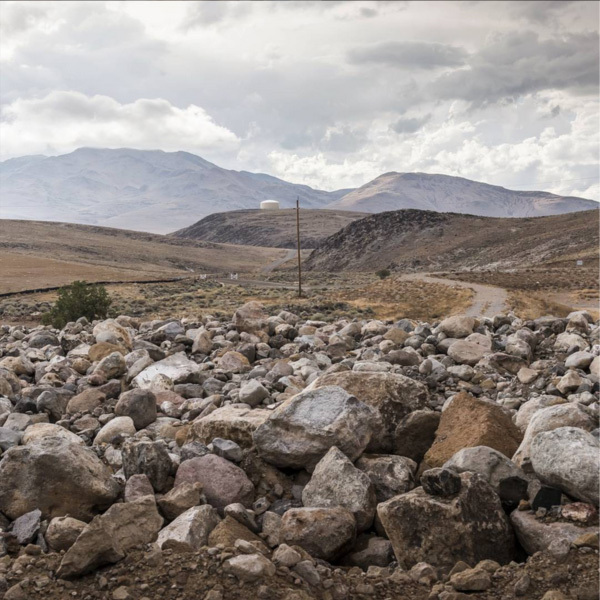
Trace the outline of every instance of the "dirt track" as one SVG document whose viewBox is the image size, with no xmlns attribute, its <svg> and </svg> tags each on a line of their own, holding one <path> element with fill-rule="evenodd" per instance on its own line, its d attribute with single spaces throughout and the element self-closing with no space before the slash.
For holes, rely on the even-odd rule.
<svg viewBox="0 0 600 600">
<path fill-rule="evenodd" d="M 414 273 L 401 276 L 403 280 L 412 281 L 418 280 L 423 282 L 472 289 L 475 295 L 471 305 L 465 314 L 472 316 L 480 316 L 491 317 L 497 314 L 503 313 L 506 309 L 507 295 L 507 291 L 503 288 L 492 286 L 465 282 L 457 280 L 438 278 L 425 273 Z"/>
</svg>

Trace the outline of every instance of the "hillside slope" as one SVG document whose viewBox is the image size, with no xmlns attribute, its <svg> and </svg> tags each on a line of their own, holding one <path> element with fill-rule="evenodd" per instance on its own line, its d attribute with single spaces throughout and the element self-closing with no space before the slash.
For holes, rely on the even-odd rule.
<svg viewBox="0 0 600 600">
<path fill-rule="evenodd" d="M 281 248 L 296 248 L 296 212 L 292 209 L 281 209 L 272 211 L 253 210 L 231 211 L 210 215 L 191 226 L 175 232 L 173 236 L 180 238 L 256 246 L 265 246 Z M 364 217 L 368 214 L 345 211 L 302 209 L 300 213 L 300 222 L 301 244 L 303 248 L 314 248 L 327 238 L 353 221 Z"/>
<path fill-rule="evenodd" d="M 306 268 L 319 271 L 361 270 L 365 271 L 388 267 L 404 270 L 438 271 L 445 270 L 509 269 L 544 263 L 571 261 L 581 258 L 598 260 L 598 210 L 547 217 L 518 219 L 508 218 L 504 219 L 416 210 L 402 210 L 372 215 L 352 223 L 330 237 L 312 252 L 306 263 Z"/>
<path fill-rule="evenodd" d="M 546 216 L 593 209 L 598 207 L 598 203 L 580 198 L 559 196 L 545 192 L 533 191 L 514 191 L 458 177 L 420 173 L 402 173 L 390 172 L 382 175 L 330 204 L 328 208 L 376 213 L 386 211 L 406 209 L 432 210 L 439 212 L 450 212 L 495 217 L 523 217 Z"/>
<path fill-rule="evenodd" d="M 159 233 L 168 233 L 189 225 L 216 211 L 257 208 L 261 200 L 276 198 L 284 208 L 294 206 L 297 197 L 303 206 L 321 208 L 349 191 L 327 192 L 287 182 L 268 175 L 224 169 L 197 156 L 186 152 L 143 151 L 128 149 L 103 149 L 81 148 L 69 154 L 53 157 L 30 156 L 13 159 L 0 163 L 0 189 L 2 193 L 0 217 L 14 219 L 36 218 L 40 220 L 88 224 Z"/>
</svg>

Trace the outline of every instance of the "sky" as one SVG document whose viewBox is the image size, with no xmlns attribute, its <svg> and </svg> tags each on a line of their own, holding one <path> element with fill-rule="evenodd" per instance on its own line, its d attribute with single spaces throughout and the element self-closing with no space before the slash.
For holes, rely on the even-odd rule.
<svg viewBox="0 0 600 600">
<path fill-rule="evenodd" d="M 226 168 L 261 172 L 326 190 L 359 186 L 387 171 L 443 173 L 516 189 L 539 189 L 600 200 L 599 170 L 599 4 L 594 1 L 447 2 L 285 1 L 271 2 L 0 2 L 0 159 L 33 154 L 59 155 L 83 146 L 189 151 Z"/>
</svg>

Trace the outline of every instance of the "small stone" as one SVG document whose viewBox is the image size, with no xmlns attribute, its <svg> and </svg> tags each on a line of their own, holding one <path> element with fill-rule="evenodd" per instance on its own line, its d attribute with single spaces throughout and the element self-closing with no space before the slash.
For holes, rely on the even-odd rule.
<svg viewBox="0 0 600 600">
<path fill-rule="evenodd" d="M 449 583 L 458 591 L 472 592 L 473 591 L 484 591 L 490 588 L 492 584 L 490 574 L 484 570 L 476 568 L 465 570 L 452 576 Z"/>
<path fill-rule="evenodd" d="M 276 571 L 275 565 L 261 554 L 251 554 L 238 556 L 228 559 L 224 564 L 224 570 L 234 575 L 242 581 L 252 582 L 275 575 Z"/>
<path fill-rule="evenodd" d="M 212 442 L 214 454 L 233 462 L 240 463 L 243 457 L 243 452 L 239 445 L 233 441 L 220 438 L 214 438 Z"/>
</svg>

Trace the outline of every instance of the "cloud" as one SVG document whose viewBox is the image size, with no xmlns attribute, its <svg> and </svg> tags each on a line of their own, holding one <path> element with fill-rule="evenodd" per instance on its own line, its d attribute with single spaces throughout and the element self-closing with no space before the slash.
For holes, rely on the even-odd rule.
<svg viewBox="0 0 600 600">
<path fill-rule="evenodd" d="M 559 39 L 541 39 L 535 32 L 514 32 L 509 34 L 497 36 L 470 58 L 468 67 L 444 73 L 428 87 L 433 97 L 450 99 L 459 98 L 480 105 L 543 90 L 556 89 L 569 89 L 576 93 L 597 93 L 599 78 L 599 56 L 598 37 L 596 33 L 571 34 Z"/>
<path fill-rule="evenodd" d="M 431 118 L 431 114 L 428 114 L 422 117 L 406 118 L 401 118 L 396 121 L 391 127 L 395 132 L 399 134 L 410 133 L 414 133 L 421 129 Z"/>
<path fill-rule="evenodd" d="M 351 49 L 348 55 L 348 61 L 354 64 L 376 64 L 406 69 L 434 69 L 440 67 L 448 67 L 463 65 L 467 54 L 464 49 L 456 46 L 427 42 L 411 42 L 384 42 L 365 47 Z"/>
<path fill-rule="evenodd" d="M 31 154 L 53 154 L 67 152 L 83 146 L 104 147 L 131 147 L 141 149 L 185 150 L 200 153 L 210 150 L 220 152 L 237 149 L 240 141 L 235 134 L 218 124 L 200 107 L 193 105 L 181 109 L 162 99 L 139 99 L 132 103 L 122 104 L 107 96 L 96 95 L 91 97 L 73 91 L 55 91 L 40 99 L 19 99 L 8 105 L 2 107 L 0 125 L 3 158 Z"/>
</svg>

